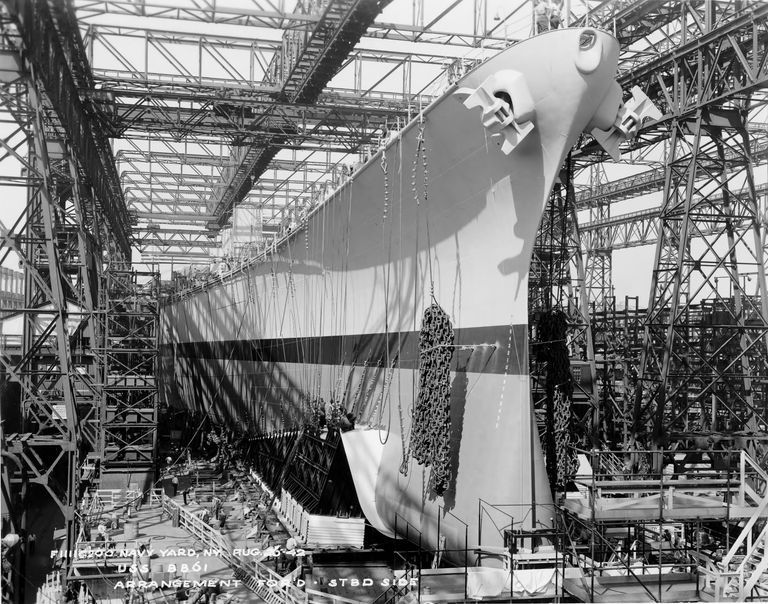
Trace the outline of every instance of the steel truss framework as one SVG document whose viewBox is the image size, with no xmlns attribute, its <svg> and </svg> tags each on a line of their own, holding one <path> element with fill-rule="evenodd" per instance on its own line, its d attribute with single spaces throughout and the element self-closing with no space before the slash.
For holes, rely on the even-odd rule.
<svg viewBox="0 0 768 604">
<path fill-rule="evenodd" d="M 101 293 L 100 317 L 103 323 L 102 331 L 103 339 L 99 347 L 104 363 L 102 399 L 99 409 L 101 413 L 101 448 L 104 467 L 108 469 L 130 467 L 132 472 L 152 470 L 157 439 L 157 397 L 156 370 L 158 350 L 159 312 L 159 273 L 114 269 L 105 271 Z"/>
<path fill-rule="evenodd" d="M 21 386 L 21 423 L 17 432 L 3 434 L 3 456 L 13 464 L 13 481 L 21 484 L 21 498 L 11 510 L 16 528 L 26 529 L 25 499 L 31 484 L 41 485 L 59 508 L 64 518 L 63 575 L 66 581 L 77 531 L 76 502 L 80 488 L 80 460 L 90 452 L 103 459 L 107 434 L 117 431 L 105 413 L 111 407 L 104 400 L 115 398 L 114 388 L 105 391 L 104 375 L 112 359 L 98 352 L 105 330 L 102 283 L 104 262 L 126 267 L 131 253 L 127 213 L 107 140 L 80 103 L 78 90 L 88 83 L 87 63 L 78 63 L 75 58 L 84 54 L 74 19 L 66 4 L 31 1 L 7 4 L 8 13 L 2 13 L 2 54 L 6 68 L 0 79 L 0 107 L 7 130 L 0 142 L 0 186 L 26 188 L 26 208 L 12 226 L 0 225 L 0 264 L 14 258 L 26 273 L 20 355 L 12 356 L 10 350 L 0 349 L 0 362 L 9 378 Z M 24 579 L 23 555 L 16 576 Z M 23 581 L 14 592 L 23 599 Z M 20 169 L 21 177 L 12 174 Z"/>
<path fill-rule="evenodd" d="M 733 301 L 731 331 L 722 326 L 719 333 L 728 348 L 736 338 L 742 348 L 733 355 L 739 365 L 741 390 L 730 408 L 714 403 L 716 418 L 705 427 L 764 429 L 759 403 L 755 404 L 752 386 L 760 383 L 764 365 L 758 352 L 763 349 L 767 310 L 754 302 L 764 294 L 764 269 L 753 178 L 744 176 L 745 155 L 750 161 L 762 157 L 764 136 L 759 129 L 748 138 L 745 124 L 750 98 L 765 86 L 766 66 L 765 46 L 757 42 L 766 38 L 766 5 L 692 2 L 678 6 L 674 33 L 666 31 L 653 60 L 642 60 L 642 53 L 623 52 L 621 82 L 624 88 L 639 85 L 662 109 L 666 117 L 644 129 L 627 149 L 633 160 L 654 156 L 660 146 L 676 144 L 667 141 L 671 129 L 692 116 L 711 115 L 715 108 L 740 108 L 739 127 L 743 133 L 743 145 L 720 144 L 721 156 L 706 152 L 694 155 L 690 170 L 691 186 L 679 192 L 697 210 L 686 218 L 689 237 L 722 236 L 725 219 L 734 242 L 731 246 L 729 262 L 713 260 L 703 268 L 699 259 L 685 270 L 683 260 L 673 278 L 684 284 L 692 279 L 686 270 L 723 291 L 742 291 L 741 300 Z M 630 424 L 637 438 L 653 423 L 655 436 L 670 428 L 691 429 L 692 411 L 702 396 L 726 397 L 734 390 L 733 365 L 714 370 L 711 360 L 680 368 L 680 364 L 688 361 L 694 338 L 689 322 L 694 301 L 684 296 L 686 289 L 660 288 L 656 280 L 646 327 L 641 388 L 626 381 L 623 401 L 613 391 L 614 379 L 607 358 L 623 352 L 637 360 L 637 352 L 610 345 L 591 322 L 589 306 L 602 310 L 611 302 L 611 252 L 621 232 L 638 240 L 653 229 L 650 211 L 611 220 L 611 202 L 665 187 L 665 200 L 670 199 L 669 170 L 675 158 L 667 156 L 663 168 L 626 178 L 623 182 L 605 184 L 592 143 L 588 141 L 574 154 L 578 167 L 590 170 L 592 187 L 577 197 L 578 208 L 589 211 L 590 220 L 583 238 L 575 219 L 570 228 L 576 239 L 576 249 L 588 251 L 583 271 L 575 267 L 571 271 L 588 296 L 572 296 L 582 310 L 574 324 L 592 336 L 591 360 L 598 353 L 600 392 L 604 417 L 593 421 L 593 429 L 606 419 L 616 417 L 628 433 Z M 757 282 L 757 296 L 746 297 L 734 266 L 749 264 Z M 680 238 L 666 238 L 667 257 L 682 244 Z M 718 395 L 712 394 L 712 384 L 695 372 L 717 375 Z M 652 334 L 669 317 L 673 325 L 661 338 Z M 548 281 L 553 293 L 562 287 L 562 274 Z M 619 3 L 612 3 L 611 19 L 623 10 Z M 655 23 L 665 25 L 670 15 L 657 14 Z M 752 331 L 745 341 L 740 334 L 748 323 Z M 706 245 L 711 254 L 720 252 L 717 245 Z M 567 253 L 563 236 L 559 252 Z M 632 406 L 629 396 L 641 397 Z M 656 276 L 665 274 L 657 263 Z M 743 245 L 746 239 L 753 239 L 751 247 Z M 669 398 L 670 387 L 678 399 Z M 572 254 L 575 265 L 582 258 Z M 631 379 L 625 366 L 624 380 Z M 696 291 L 700 303 L 704 292 Z M 543 230 L 553 221 L 544 220 Z M 713 181 L 716 172 L 722 184 Z M 692 394 L 694 382 L 700 391 Z M 550 256 L 558 251 L 550 247 Z"/>
<path fill-rule="evenodd" d="M 595 354 L 588 314 L 580 310 L 588 307 L 585 286 L 577 276 L 586 274 L 579 242 L 579 236 L 575 210 L 572 165 L 569 157 L 554 187 L 539 228 L 534 246 L 528 286 L 529 301 L 531 354 L 530 372 L 533 403 L 548 462 L 548 471 L 554 489 L 556 469 L 561 453 L 557 445 L 558 432 L 562 432 L 562 426 L 557 430 L 555 419 L 558 414 L 574 415 L 581 434 L 591 434 L 596 428 L 593 424 L 599 417 L 593 384 L 595 380 Z M 569 328 L 568 356 L 586 361 L 578 368 L 587 374 L 583 379 L 571 379 L 571 383 L 552 385 L 558 374 L 556 347 L 565 345 L 549 334 L 537 333 L 543 321 L 549 321 L 558 311 L 563 312 Z M 553 394 L 559 389 L 563 395 L 560 399 Z M 569 437 L 574 427 L 569 421 L 568 431 Z M 581 387 L 585 382 L 590 388 Z"/>
<path fill-rule="evenodd" d="M 765 345 L 768 334 L 768 308 L 765 284 L 765 268 L 749 143 L 743 113 L 700 110 L 694 118 L 674 120 L 665 178 L 664 200 L 660 214 L 661 224 L 652 284 L 653 293 L 645 322 L 645 343 L 641 364 L 641 383 L 635 394 L 633 414 L 633 437 L 639 439 L 651 437 L 658 443 L 670 435 L 703 430 L 741 430 L 755 433 L 768 427 L 765 385 L 768 374 Z M 746 186 L 746 196 L 735 196 L 730 192 L 736 186 Z M 752 295 L 747 290 L 745 276 L 754 279 L 756 287 Z M 726 163 L 726 148 L 732 158 Z M 652 425 L 652 436 L 644 433 Z M 710 235 L 702 237 L 703 227 Z M 705 171 L 706 179 L 697 179 Z"/>
<path fill-rule="evenodd" d="M 107 338 L 108 328 L 92 319 L 97 303 L 104 249 L 112 262 L 127 260 L 132 242 L 148 257 L 169 260 L 206 259 L 219 242 L 216 234 L 240 202 L 261 208 L 271 234 L 288 223 L 299 209 L 344 177 L 340 162 L 350 151 L 364 156 L 390 128 L 401 125 L 427 102 L 437 83 L 459 76 L 475 59 L 463 57 L 470 47 L 502 48 L 510 42 L 502 29 L 520 16 L 514 7 L 490 22 L 482 0 L 473 1 L 471 29 L 463 34 L 443 30 L 442 19 L 467 2 L 453 1 L 427 19 L 424 1 L 415 1 L 412 26 L 373 20 L 367 0 L 303 2 L 295 12 L 284 11 L 284 3 L 255 0 L 234 10 L 206 0 L 174 8 L 160 2 L 75 0 L 79 24 L 69 2 L 9 1 L 4 40 L 10 49 L 25 49 L 32 75 L 28 99 L 24 79 L 0 85 L 3 108 L 12 114 L 20 128 L 1 142 L 3 157 L 23 163 L 24 176 L 3 175 L 3 184 L 31 188 L 29 208 L 18 224 L 3 232 L 2 253 L 18 252 L 28 273 L 24 353 L 18 368 L 3 360 L 24 384 L 25 403 L 35 426 L 32 438 L 12 437 L 9 447 L 27 456 L 35 480 L 48 481 L 30 452 L 45 439 L 63 465 L 72 461 L 77 441 L 96 450 L 110 440 L 126 451 L 133 439 L 123 421 L 109 428 L 94 410 L 96 400 L 119 415 L 117 402 L 107 404 L 104 361 L 85 353 L 84 342 Z M 555 288 L 555 293 L 536 293 L 543 306 L 566 306 L 594 376 L 604 386 L 591 400 L 593 430 L 615 417 L 627 436 L 728 428 L 755 431 L 764 425 L 765 282 L 755 185 L 748 165 L 765 156 L 765 131 L 745 131 L 749 110 L 760 102 L 768 71 L 768 6 L 757 1 L 588 1 L 589 14 L 568 16 L 572 24 L 595 24 L 616 32 L 623 45 L 620 82 L 625 89 L 639 85 L 665 113 L 663 120 L 648 125 L 625 150 L 631 162 L 665 166 L 608 186 L 598 165 L 606 156 L 587 138 L 573 156 L 574 171 L 591 170 L 594 188 L 575 197 L 567 184 L 557 188 L 537 253 L 555 263 L 531 279 L 536 288 Z M 657 236 L 659 249 L 643 350 L 612 340 L 611 249 Z M 650 212 L 612 218 L 611 204 L 630 195 L 663 190 L 664 202 L 654 221 Z M 622 357 L 642 365 L 637 380 L 625 369 L 623 393 L 613 392 L 609 370 Z M 352 72 L 350 88 L 323 89 L 338 69 Z M 430 71 L 426 88 L 413 89 L 414 74 Z M 115 168 L 108 137 L 122 138 Z M 589 212 L 590 223 L 579 228 L 575 211 Z M 153 420 L 147 414 L 138 429 L 151 434 Z M 210 33 L 203 25 L 227 27 L 227 34 Z M 413 52 L 405 44 L 430 46 L 432 51 Z M 396 49 L 384 51 L 374 42 L 395 42 Z M 367 25 L 367 33 L 353 53 L 348 52 Z M 381 66 L 373 80 L 364 76 L 374 64 Z M 29 158 L 22 149 L 26 140 L 33 142 Z"/>
<path fill-rule="evenodd" d="M 129 259 L 131 246 L 128 216 L 108 141 L 102 130 L 93 127 L 92 121 L 80 99 L 79 90 L 93 88 L 82 47 L 75 42 L 79 37 L 67 4 L 59 2 L 55 20 L 47 3 L 39 0 L 9 2 L 8 9 L 12 23 L 4 28 L 4 41 L 18 52 L 22 51 L 35 70 L 37 84 L 46 97 L 53 114 L 58 138 L 66 138 L 78 163 L 79 174 L 88 191 L 92 191 L 98 207 L 108 222 L 110 237 L 103 242 L 115 259 Z"/>
<path fill-rule="evenodd" d="M 657 104 L 664 114 L 664 119 L 643 129 L 637 138 L 627 149 L 632 159 L 652 153 L 668 139 L 671 121 L 676 118 L 692 115 L 700 109 L 711 106 L 731 106 L 739 104 L 746 109 L 745 101 L 764 88 L 768 79 L 765 46 L 756 42 L 768 36 L 768 6 L 761 3 L 686 3 L 681 6 L 681 26 L 677 36 L 665 39 L 657 56 L 652 61 L 630 58 L 623 62 L 623 73 L 618 80 L 625 90 L 637 85 Z M 628 178 L 623 183 L 597 187 L 598 194 L 587 193 L 580 197 L 579 205 L 594 208 L 591 219 L 599 224 L 610 219 L 610 202 L 632 193 L 640 194 L 659 189 L 659 172 L 652 172 Z M 587 166 L 599 156 L 590 155 L 594 147 L 587 143 L 576 160 Z M 599 283 L 593 277 L 597 300 L 609 293 L 610 280 Z M 755 135 L 756 157 L 763 157 L 764 137 L 758 131 Z M 604 255 L 611 247 L 601 245 L 607 238 L 605 233 L 598 233 L 596 250 Z M 610 258 L 606 257 L 600 265 L 598 276 L 610 277 Z"/>
<path fill-rule="evenodd" d="M 36 88 L 33 70 L 30 80 L 20 77 L 2 85 L 3 109 L 16 119 L 19 129 L 2 142 L 5 163 L 15 160 L 23 166 L 27 181 L 28 200 L 26 210 L 9 230 L 3 225 L 0 247 L 0 262 L 14 252 L 25 270 L 25 294 L 21 356 L 15 360 L 0 350 L 0 359 L 8 375 L 21 386 L 22 421 L 21 432 L 5 435 L 4 450 L 15 456 L 22 480 L 38 484 L 45 488 L 64 516 L 66 543 L 75 543 L 75 501 L 79 479 L 77 465 L 80 450 L 96 450 L 98 437 L 99 362 L 89 348 L 95 340 L 97 327 L 94 312 L 98 283 L 97 239 L 101 230 L 100 220 L 91 198 L 82 195 L 75 160 L 61 141 L 49 139 L 50 121 L 44 113 L 44 101 Z M 23 510 L 10 511 L 21 516 L 20 528 L 25 528 Z M 26 158 L 17 151 L 24 145 L 30 149 Z M 69 562 L 68 556 L 64 561 L 65 570 Z"/>
<path fill-rule="evenodd" d="M 283 3 L 254 1 L 230 10 L 210 2 L 181 3 L 176 9 L 161 3 L 95 2 L 75 0 L 96 89 L 87 91 L 87 100 L 103 131 L 123 139 L 132 150 L 142 151 L 143 157 L 133 156 L 129 170 L 150 171 L 151 166 L 185 165 L 179 173 L 200 170 L 219 179 L 198 189 L 199 199 L 191 207 L 185 198 L 151 179 L 144 192 L 124 183 L 140 250 L 148 257 L 176 259 L 194 256 L 205 258 L 220 240 L 216 234 L 238 202 L 283 206 L 287 199 L 298 208 L 319 195 L 328 180 L 338 180 L 343 162 L 358 161 L 391 130 L 401 126 L 431 100 L 427 90 L 456 77 L 477 62 L 464 56 L 470 48 L 486 51 L 505 47 L 511 42 L 505 31 L 509 24 L 526 18 L 519 5 L 490 15 L 485 0 L 454 0 L 436 12 L 423 0 L 413 2 L 412 24 L 371 21 L 369 1 L 302 2 L 294 12 L 283 11 Z M 258 163 L 255 150 L 265 146 L 294 152 L 275 155 L 264 175 L 269 178 L 283 158 L 311 165 L 284 172 L 274 188 L 256 189 L 256 172 L 264 170 L 269 153 L 260 150 Z M 340 43 L 351 46 L 368 19 L 369 26 L 363 40 L 336 67 L 348 75 L 342 87 L 322 90 L 319 83 L 335 73 L 328 62 Z M 198 233 L 174 235 L 173 206 L 181 204 L 185 215 L 196 213 L 200 218 L 191 229 Z M 284 222 L 286 213 L 275 208 L 263 214 L 272 232 Z M 441 25 L 458 13 L 469 16 L 461 34 Z M 155 220 L 146 219 L 159 189 L 166 189 Z M 183 163 L 165 162 L 165 153 L 180 153 L 179 146 L 185 146 Z M 289 181 L 306 181 L 305 190 L 287 192 Z M 428 82 L 421 91 L 412 87 L 416 79 Z M 125 156 L 117 152 L 122 174 Z M 321 49 L 320 40 L 327 40 L 331 46 Z M 202 31 L 200 24 L 215 26 Z"/>
</svg>

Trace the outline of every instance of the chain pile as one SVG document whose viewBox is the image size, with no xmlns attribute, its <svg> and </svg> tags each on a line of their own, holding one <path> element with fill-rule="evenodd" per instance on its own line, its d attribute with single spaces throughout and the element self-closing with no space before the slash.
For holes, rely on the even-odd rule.
<svg viewBox="0 0 768 604">
<path fill-rule="evenodd" d="M 309 410 L 309 417 L 307 423 L 309 427 L 317 431 L 319 431 L 326 421 L 325 414 L 325 403 L 323 399 L 319 398 L 311 398 L 308 400 Z"/>
<path fill-rule="evenodd" d="M 557 485 L 565 485 L 578 470 L 578 460 L 571 446 L 570 436 L 571 434 L 571 402 L 558 387 L 554 394 L 555 436 L 555 441 L 557 452 Z"/>
<path fill-rule="evenodd" d="M 545 445 L 546 468 L 551 488 L 555 490 L 564 488 L 570 469 L 577 467 L 573 449 L 568 446 L 572 429 L 572 417 L 571 402 L 573 390 L 573 379 L 571 375 L 566 339 L 568 323 L 565 313 L 559 308 L 540 314 L 537 323 L 536 357 L 538 362 L 545 363 L 546 420 Z"/>
<path fill-rule="evenodd" d="M 431 484 L 436 494 L 442 495 L 448 487 L 451 473 L 450 454 L 450 430 L 451 426 L 450 411 L 450 367 L 453 355 L 454 332 L 449 317 L 439 305 L 434 303 L 424 312 L 419 342 L 419 385 L 418 396 L 413 413 L 410 447 L 411 454 L 418 463 L 432 467 Z"/>
</svg>

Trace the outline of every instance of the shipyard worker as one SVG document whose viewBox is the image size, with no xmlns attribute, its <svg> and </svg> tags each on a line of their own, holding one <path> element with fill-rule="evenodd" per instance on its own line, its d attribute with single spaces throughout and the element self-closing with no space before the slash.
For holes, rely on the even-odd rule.
<svg viewBox="0 0 768 604">
<path fill-rule="evenodd" d="M 294 552 L 297 548 L 297 540 L 292 536 L 287 539 L 286 543 L 285 548 L 287 552 Z"/>
<path fill-rule="evenodd" d="M 346 424 L 343 426 L 343 430 L 346 431 L 354 430 L 355 424 L 355 420 L 356 420 L 355 416 L 352 412 L 348 412 L 345 416 L 346 420 Z"/>
<path fill-rule="evenodd" d="M 702 548 L 706 548 L 712 544 L 712 539 L 710 534 L 704 529 L 700 529 L 696 535 L 697 543 L 698 547 Z"/>
<path fill-rule="evenodd" d="M 202 589 L 200 593 L 200 597 L 197 601 L 206 604 L 216 603 L 217 596 L 221 594 L 222 592 L 220 583 L 217 581 L 212 585 L 207 585 Z"/>
<path fill-rule="evenodd" d="M 327 423 L 327 419 L 326 414 L 324 407 L 321 407 L 319 411 L 318 420 L 318 426 L 321 430 L 326 427 Z"/>
<path fill-rule="evenodd" d="M 548 30 L 558 28 L 561 20 L 560 15 L 560 9 L 561 3 L 557 1 L 547 0 L 536 0 L 534 8 L 534 13 L 536 33 L 541 33 Z"/>
<path fill-rule="evenodd" d="M 212 499 L 212 507 L 213 517 L 218 520 L 221 511 L 222 505 L 222 501 L 220 497 L 214 496 Z"/>
<path fill-rule="evenodd" d="M 177 476 L 173 475 L 171 479 L 171 489 L 172 497 L 176 497 L 179 481 Z"/>
<path fill-rule="evenodd" d="M 563 6 L 563 0 L 552 0 L 551 5 L 551 10 L 549 18 L 550 22 L 550 29 L 557 29 L 561 26 L 561 22 L 562 18 L 561 14 Z"/>
<path fill-rule="evenodd" d="M 18 534 L 14 533 L 9 533 L 2 538 L 2 546 L 8 549 L 12 548 L 19 543 L 21 539 Z"/>
<path fill-rule="evenodd" d="M 75 581 L 68 584 L 67 590 L 64 595 L 64 600 L 66 604 L 76 604 L 78 600 L 79 582 Z"/>
<path fill-rule="evenodd" d="M 106 525 L 104 523 L 100 523 L 97 527 L 97 533 L 96 542 L 104 542 L 108 540 L 107 529 Z"/>
</svg>

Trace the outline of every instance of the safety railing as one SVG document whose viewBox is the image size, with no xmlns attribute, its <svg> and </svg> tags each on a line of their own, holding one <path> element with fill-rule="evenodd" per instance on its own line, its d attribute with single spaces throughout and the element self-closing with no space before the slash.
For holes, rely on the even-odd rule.
<svg viewBox="0 0 768 604">
<path fill-rule="evenodd" d="M 49 604 L 61 601 L 63 593 L 63 584 L 61 574 L 58 570 L 47 574 L 43 585 L 37 589 L 36 604 Z"/>
<path fill-rule="evenodd" d="M 206 548 L 220 550 L 221 556 L 234 571 L 236 577 L 261 598 L 268 602 L 287 604 L 306 604 L 307 594 L 292 584 L 292 577 L 283 577 L 252 557 L 238 557 L 233 554 L 233 544 L 230 539 L 206 523 L 201 518 L 185 509 L 172 499 L 163 494 L 163 509 L 172 518 L 178 516 L 179 526 L 197 538 Z"/>
<path fill-rule="evenodd" d="M 644 450 L 620 451 L 585 450 L 575 449 L 575 453 L 584 455 L 591 465 L 592 471 L 587 474 L 576 474 L 572 479 L 580 489 L 587 492 L 591 505 L 608 493 L 612 497 L 665 493 L 669 491 L 707 493 L 720 497 L 726 506 L 734 505 L 749 506 L 758 505 L 762 499 L 752 485 L 768 484 L 768 480 L 754 463 L 749 463 L 743 452 L 729 449 L 715 450 Z M 658 503 L 661 507 L 664 503 L 663 496 Z M 621 467 L 617 467 L 617 459 L 621 461 Z"/>
<path fill-rule="evenodd" d="M 575 545 L 571 541 L 573 558 L 570 563 L 582 570 L 583 574 L 582 583 L 593 601 L 596 587 L 595 580 L 599 577 L 619 571 L 635 581 L 652 601 L 658 601 L 647 585 L 640 577 L 645 574 L 647 565 L 642 564 L 638 567 L 633 564 L 634 560 L 631 555 L 620 555 L 616 546 L 607 539 L 597 530 L 595 525 L 589 524 L 571 515 L 570 520 L 576 526 L 586 530 L 590 536 L 590 555 L 578 553 Z M 614 559 L 615 564 L 608 565 L 597 562 L 597 558 L 604 557 L 609 551 L 611 555 L 607 557 Z M 659 580 L 666 566 L 660 562 L 653 565 L 654 575 L 659 574 Z"/>
<path fill-rule="evenodd" d="M 742 449 L 739 460 L 739 500 L 745 503 L 748 498 L 759 503 L 724 557 L 717 569 L 700 568 L 701 572 L 706 575 L 708 585 L 713 576 L 715 583 L 715 597 L 719 599 L 724 597 L 737 595 L 741 599 L 747 596 L 765 571 L 768 559 L 763 552 L 768 544 L 768 523 L 757 537 L 753 538 L 754 530 L 758 522 L 768 517 L 768 474 Z"/>
<path fill-rule="evenodd" d="M 371 604 L 392 604 L 412 590 L 412 580 L 420 581 L 420 570 L 418 566 L 412 564 L 405 555 L 399 552 L 395 552 L 395 562 L 394 567 L 403 566 L 403 571 L 402 576 L 397 578 L 404 580 L 402 581 L 394 582 L 374 600 Z"/>
<path fill-rule="evenodd" d="M 306 592 L 308 596 L 308 602 L 311 604 L 365 604 L 361 601 L 347 598 L 332 594 L 322 592 L 307 588 Z"/>
</svg>

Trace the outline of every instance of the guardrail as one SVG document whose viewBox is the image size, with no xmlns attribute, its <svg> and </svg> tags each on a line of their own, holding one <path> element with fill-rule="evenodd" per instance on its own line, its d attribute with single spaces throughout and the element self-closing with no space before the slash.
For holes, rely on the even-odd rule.
<svg viewBox="0 0 768 604">
<path fill-rule="evenodd" d="M 283 577 L 252 557 L 238 557 L 233 554 L 233 544 L 230 539 L 181 506 L 163 493 L 162 498 L 163 509 L 172 518 L 178 516 L 180 526 L 201 541 L 206 548 L 220 550 L 221 556 L 234 571 L 235 577 L 265 601 L 274 604 L 307 604 L 307 594 L 291 583 L 293 576 Z"/>
<path fill-rule="evenodd" d="M 333 604 L 364 604 L 359 600 L 355 600 L 339 596 L 326 593 L 311 589 L 307 589 L 306 592 L 309 597 L 308 601 L 312 604 L 324 604 L 328 603 Z"/>
</svg>

